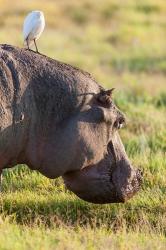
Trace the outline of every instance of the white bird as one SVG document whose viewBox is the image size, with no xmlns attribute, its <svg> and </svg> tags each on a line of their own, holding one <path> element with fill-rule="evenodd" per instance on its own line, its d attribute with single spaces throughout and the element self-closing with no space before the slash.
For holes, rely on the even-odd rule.
<svg viewBox="0 0 166 250">
<path fill-rule="evenodd" d="M 28 48 L 29 50 L 29 48 L 32 44 L 34 42 L 36 50 L 37 53 L 38 51 L 38 49 L 36 44 L 36 40 L 39 38 L 43 31 L 45 26 L 45 20 L 44 15 L 42 11 L 31 11 L 26 17 L 24 21 L 23 30 L 24 44 L 26 44 Z"/>
</svg>

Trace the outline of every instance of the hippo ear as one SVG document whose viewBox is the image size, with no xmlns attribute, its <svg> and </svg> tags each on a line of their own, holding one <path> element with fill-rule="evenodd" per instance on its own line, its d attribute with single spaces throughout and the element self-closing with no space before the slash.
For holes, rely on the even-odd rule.
<svg viewBox="0 0 166 250">
<path fill-rule="evenodd" d="M 115 88 L 111 88 L 113 89 L 105 90 L 101 91 L 98 95 L 97 97 L 98 101 L 105 105 L 110 105 L 112 102 L 112 94 Z"/>
</svg>

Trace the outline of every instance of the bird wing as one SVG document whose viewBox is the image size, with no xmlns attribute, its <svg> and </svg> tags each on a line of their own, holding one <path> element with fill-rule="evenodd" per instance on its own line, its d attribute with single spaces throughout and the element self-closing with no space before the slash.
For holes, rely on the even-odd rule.
<svg viewBox="0 0 166 250">
<path fill-rule="evenodd" d="M 34 28 L 36 24 L 36 20 L 37 22 L 35 15 L 36 14 L 32 12 L 28 14 L 24 21 L 23 30 L 24 41 L 25 41 L 30 33 Z"/>
</svg>

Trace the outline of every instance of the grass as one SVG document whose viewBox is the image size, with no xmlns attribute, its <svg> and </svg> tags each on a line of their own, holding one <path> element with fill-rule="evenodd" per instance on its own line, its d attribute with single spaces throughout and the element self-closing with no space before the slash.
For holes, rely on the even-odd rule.
<svg viewBox="0 0 166 250">
<path fill-rule="evenodd" d="M 68 1 L 39 0 L 19 1 L 0 0 L 0 43 L 8 43 L 23 47 L 21 32 L 23 20 L 27 12 L 33 9 L 40 9 L 44 11 L 46 18 L 46 29 L 38 42 L 39 50 L 51 57 L 80 67 L 93 74 L 97 81 L 107 88 L 116 87 L 114 97 L 117 104 L 127 116 L 127 127 L 120 132 L 128 154 L 134 165 L 141 167 L 144 172 L 144 178 L 141 191 L 131 200 L 125 204 L 95 205 L 82 201 L 70 192 L 65 190 L 62 179 L 50 180 L 35 172 L 30 171 L 26 166 L 18 166 L 14 169 L 4 171 L 3 178 L 3 192 L 0 196 L 0 249 L 29 249 L 107 249 L 130 250 L 166 249 L 166 116 L 166 53 L 165 49 L 166 29 L 166 5 L 164 0 L 150 0 L 138 1 L 134 0 L 118 1 L 103 0 L 100 4 L 93 0 L 78 1 L 74 0 Z"/>
<path fill-rule="evenodd" d="M 143 246 L 146 249 L 159 249 L 164 250 L 166 242 L 162 235 L 156 236 L 155 234 L 147 233 L 149 234 L 137 232 L 133 234 L 132 232 L 128 233 L 124 230 L 115 234 L 108 230 L 103 227 L 96 230 L 92 231 L 90 227 L 84 228 L 75 228 L 75 229 L 63 226 L 58 229 L 48 229 L 35 227 L 30 230 L 26 227 L 22 228 L 16 225 L 9 226 L 8 222 L 2 225 L 1 243 L 2 249 L 6 249 L 6 236 L 7 238 L 9 233 L 11 236 L 11 240 L 9 243 L 10 249 L 40 249 L 70 249 L 68 250 L 77 249 L 83 250 L 86 249 L 120 249 L 118 250 L 127 249 L 141 249 Z M 6 230 L 7 226 L 10 228 Z M 139 248 L 136 247 L 139 245 Z"/>
</svg>

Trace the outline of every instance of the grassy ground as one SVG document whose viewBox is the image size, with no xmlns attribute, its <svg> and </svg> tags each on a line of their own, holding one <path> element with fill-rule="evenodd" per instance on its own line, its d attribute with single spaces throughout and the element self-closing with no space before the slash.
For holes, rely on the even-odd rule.
<svg viewBox="0 0 166 250">
<path fill-rule="evenodd" d="M 0 0 L 0 42 L 22 46 L 22 22 L 27 12 L 33 9 L 42 9 L 45 13 L 47 26 L 38 44 L 40 51 L 56 59 L 67 62 L 80 67 L 92 73 L 101 84 L 106 87 L 116 87 L 115 96 L 116 103 L 126 114 L 128 118 L 128 126 L 120 132 L 130 158 L 135 165 L 139 165 L 144 171 L 144 179 L 142 189 L 139 194 L 126 204 L 94 205 L 84 202 L 71 193 L 65 190 L 61 179 L 50 180 L 35 172 L 31 172 L 24 166 L 20 166 L 13 170 L 4 170 L 3 192 L 0 198 L 0 249 L 91 249 L 145 250 L 161 249 L 166 250 L 166 49 L 165 45 L 166 35 L 166 0 L 146 0 L 142 1 L 130 0 L 122 1 L 118 0 L 87 1 L 66 0 L 56 1 L 51 0 L 5 1 Z"/>
</svg>

